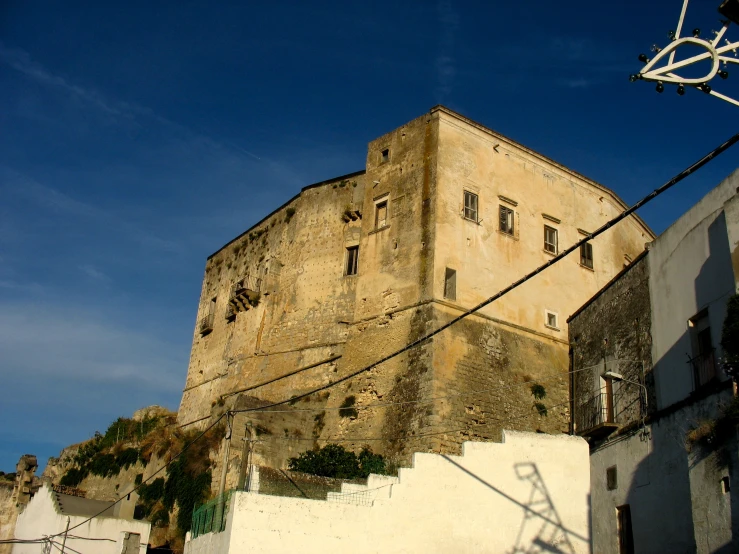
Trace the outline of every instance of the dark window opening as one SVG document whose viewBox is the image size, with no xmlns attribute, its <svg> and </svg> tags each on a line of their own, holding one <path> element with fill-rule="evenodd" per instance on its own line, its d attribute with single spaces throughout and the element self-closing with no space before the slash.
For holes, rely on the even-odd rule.
<svg viewBox="0 0 739 554">
<path fill-rule="evenodd" d="M 514 214 L 513 210 L 505 206 L 500 205 L 499 210 L 499 221 L 500 219 L 499 228 L 500 231 L 506 234 L 513 235 L 514 233 Z"/>
<path fill-rule="evenodd" d="M 375 228 L 379 229 L 387 225 L 387 201 L 384 201 L 376 204 L 376 209 Z"/>
<path fill-rule="evenodd" d="M 478 223 L 478 195 L 464 190 L 464 218 Z"/>
<path fill-rule="evenodd" d="M 456 300 L 456 271 L 446 267 L 445 278 L 444 293 L 444 297 L 451 300 Z"/>
<path fill-rule="evenodd" d="M 725 476 L 721 478 L 721 489 L 724 494 L 730 492 L 730 480 L 729 476 Z"/>
<path fill-rule="evenodd" d="M 358 254 L 359 246 L 353 246 L 347 248 L 346 264 L 345 275 L 356 275 L 358 270 Z"/>
<path fill-rule="evenodd" d="M 591 243 L 586 243 L 580 246 L 580 263 L 581 265 L 590 269 L 593 269 L 594 266 L 593 261 L 593 251 Z"/>
<path fill-rule="evenodd" d="M 694 390 L 701 388 L 716 379 L 717 375 L 712 342 L 710 322 L 708 311 L 704 309 L 698 314 L 689 320 L 693 356 L 690 361 L 692 368 L 694 384 Z"/>
<path fill-rule="evenodd" d="M 618 485 L 617 478 L 617 469 L 616 465 L 611 467 L 607 468 L 606 473 L 607 490 L 616 490 Z"/>
<path fill-rule="evenodd" d="M 381 161 L 384 163 L 389 161 L 389 149 L 383 149 L 381 153 Z"/>
<path fill-rule="evenodd" d="M 544 225 L 544 250 L 553 254 L 558 254 L 558 233 L 557 229 Z"/>
<path fill-rule="evenodd" d="M 630 507 L 629 505 L 625 505 L 617 507 L 617 520 L 619 547 L 619 554 L 634 554 L 634 545 Z"/>
</svg>

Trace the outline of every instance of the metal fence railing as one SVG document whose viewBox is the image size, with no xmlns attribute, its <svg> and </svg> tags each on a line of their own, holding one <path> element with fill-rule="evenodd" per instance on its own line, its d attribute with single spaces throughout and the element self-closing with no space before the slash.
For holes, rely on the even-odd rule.
<svg viewBox="0 0 739 554">
<path fill-rule="evenodd" d="M 578 407 L 576 413 L 576 418 L 577 428 L 579 432 L 584 432 L 603 423 L 613 423 L 613 414 L 609 413 L 607 397 L 606 393 L 599 392 Z"/>
<path fill-rule="evenodd" d="M 197 537 L 211 532 L 216 533 L 224 531 L 226 523 L 230 500 L 231 495 L 233 491 L 227 491 L 219 495 L 194 510 L 192 518 L 191 535 L 193 539 Z"/>
</svg>

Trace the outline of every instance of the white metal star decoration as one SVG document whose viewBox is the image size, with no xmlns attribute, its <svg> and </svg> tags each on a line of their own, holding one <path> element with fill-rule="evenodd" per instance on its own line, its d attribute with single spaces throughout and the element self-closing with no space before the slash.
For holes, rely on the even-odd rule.
<svg viewBox="0 0 739 554">
<path fill-rule="evenodd" d="M 739 64 L 737 54 L 739 50 L 739 42 L 731 42 L 724 37 L 731 22 L 739 24 L 739 0 L 724 0 L 719 7 L 719 12 L 729 19 L 722 21 L 723 25 L 722 30 L 713 32 L 715 36 L 711 40 L 700 38 L 700 29 L 694 29 L 692 36 L 680 37 L 689 0 L 684 1 L 676 31 L 668 33 L 672 42 L 662 49 L 655 46 L 651 49 L 657 53 L 650 61 L 644 53 L 639 56 L 639 60 L 646 64 L 639 73 L 630 76 L 631 81 L 643 80 L 657 83 L 657 92 L 664 92 L 664 83 L 677 84 L 677 94 L 684 95 L 686 86 L 691 86 L 695 88 L 739 107 L 739 100 L 713 90 L 709 82 L 717 76 L 727 80 L 729 74 L 726 67 L 730 64 Z M 699 63 L 705 60 L 710 60 L 710 69 L 705 75 L 697 77 L 687 77 L 679 75 L 677 71 Z M 706 51 L 675 62 L 677 50 L 683 45 L 694 45 Z"/>
</svg>

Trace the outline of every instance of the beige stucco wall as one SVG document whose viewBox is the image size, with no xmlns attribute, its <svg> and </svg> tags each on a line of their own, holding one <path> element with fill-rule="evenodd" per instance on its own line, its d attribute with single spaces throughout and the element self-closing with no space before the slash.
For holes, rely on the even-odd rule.
<svg viewBox="0 0 739 554">
<path fill-rule="evenodd" d="M 146 522 L 107 517 L 96 517 L 76 528 L 69 534 L 79 537 L 110 540 L 85 540 L 71 536 L 67 538 L 67 547 L 83 554 L 119 554 L 122 548 L 124 532 L 140 534 L 140 553 L 145 554 L 150 532 L 150 524 Z M 67 517 L 59 512 L 51 490 L 48 484 L 44 484 L 19 516 L 16 523 L 15 539 L 34 539 L 65 532 Z M 43 550 L 43 542 L 33 544 L 14 544 L 12 554 L 41 554 Z M 70 516 L 70 529 L 89 518 L 81 516 Z"/>
<path fill-rule="evenodd" d="M 365 172 L 307 187 L 294 199 L 208 259 L 197 320 L 206 315 L 211 298 L 216 298 L 214 332 L 203 336 L 196 330 L 178 421 L 184 427 L 205 426 L 209 417 L 226 409 L 282 401 L 340 379 L 419 338 L 550 258 L 543 250 L 543 212 L 559 219 L 559 244 L 561 249 L 579 239 L 578 228 L 591 231 L 625 207 L 609 190 L 440 106 L 369 143 Z M 637 218 L 630 218 L 594 242 L 595 270 L 580 267 L 577 253 L 524 287 L 427 343 L 293 406 L 295 413 L 239 416 L 235 425 L 239 442 L 249 421 L 269 431 L 255 447 L 255 462 L 283 468 L 288 457 L 323 443 L 324 438 L 383 437 L 372 448 L 399 461 L 408 461 L 413 452 L 430 450 L 457 453 L 462 440 L 499 438 L 501 427 L 550 432 L 566 431 L 567 351 L 565 318 L 621 269 L 627 256 L 635 257 L 653 236 Z M 265 292 L 258 307 L 239 314 L 232 324 L 224 319 L 231 284 L 247 272 L 265 278 Z M 517 201 L 516 238 L 501 235 L 497 229 L 498 194 Z M 465 187 L 479 195 L 481 226 L 463 219 L 460 212 Z M 357 405 L 388 404 L 382 408 L 359 411 L 356 417 L 339 417 L 335 408 L 320 416 L 319 409 L 338 406 L 352 396 Z M 532 381 L 546 381 L 549 416 L 537 415 L 529 388 Z M 445 267 L 457 269 L 457 299 L 443 299 Z M 346 247 L 359 245 L 358 275 L 344 276 Z M 229 483 L 236 482 L 242 451 L 240 442 L 231 451 Z M 377 202 L 388 202 L 387 225 L 377 229 L 375 214 Z M 545 308 L 558 313 L 559 330 L 545 327 Z M 286 378 L 278 377 L 330 358 L 337 358 Z M 361 219 L 342 218 L 346 209 L 360 211 Z M 242 395 L 225 398 L 225 407 L 217 406 L 220 397 L 237 391 Z M 364 443 L 346 442 L 346 448 L 359 449 Z M 480 399 L 467 396 L 482 391 L 489 393 Z M 274 379 L 278 380 L 246 391 L 241 390 Z M 287 222 L 286 209 L 296 210 Z"/>
<path fill-rule="evenodd" d="M 588 507 L 589 480 L 588 449 L 585 441 L 577 437 L 505 432 L 503 444 L 465 442 L 463 457 L 432 454 L 415 454 L 412 468 L 400 470 L 399 483 L 384 487 L 371 506 L 352 505 L 346 496 L 340 503 L 242 493 L 234 493 L 226 530 L 218 536 L 208 535 L 186 543 L 186 554 L 299 551 L 304 553 L 357 552 L 365 553 L 420 552 L 498 553 L 526 551 L 589 552 Z"/>
</svg>

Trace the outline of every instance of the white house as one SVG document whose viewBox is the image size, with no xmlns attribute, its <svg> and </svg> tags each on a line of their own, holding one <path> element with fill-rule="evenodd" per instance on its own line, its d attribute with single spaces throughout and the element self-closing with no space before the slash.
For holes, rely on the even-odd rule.
<svg viewBox="0 0 739 554">
<path fill-rule="evenodd" d="M 146 521 L 132 520 L 134 499 L 126 499 L 118 503 L 87 499 L 71 494 L 65 494 L 52 490 L 48 483 L 44 483 L 17 519 L 14 539 L 32 541 L 23 543 L 19 542 L 13 545 L 12 554 L 43 554 L 60 551 L 68 521 L 70 530 L 67 535 L 65 544 L 69 552 L 84 554 L 146 554 L 151 524 Z M 45 537 L 52 537 L 47 540 L 35 541 Z"/>
</svg>

